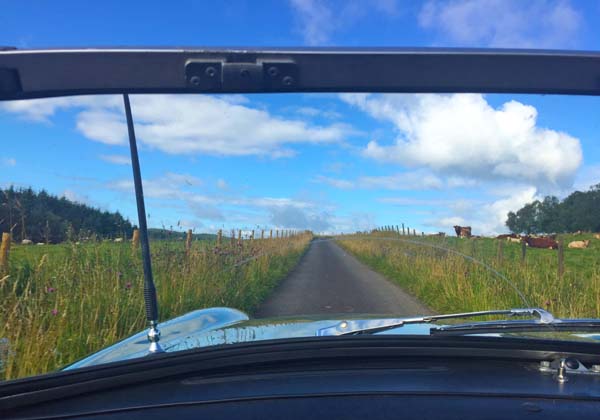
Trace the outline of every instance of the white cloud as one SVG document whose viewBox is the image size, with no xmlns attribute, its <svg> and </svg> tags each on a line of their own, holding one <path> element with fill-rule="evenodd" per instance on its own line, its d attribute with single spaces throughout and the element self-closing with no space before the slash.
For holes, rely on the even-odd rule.
<svg viewBox="0 0 600 420">
<path fill-rule="evenodd" d="M 100 159 L 113 164 L 122 165 L 130 165 L 131 163 L 130 157 L 125 155 L 100 155 L 99 157 Z"/>
<path fill-rule="evenodd" d="M 397 16 L 399 12 L 398 1 L 394 0 L 343 1 L 337 3 L 327 0 L 289 0 L 296 17 L 298 30 L 302 35 L 306 44 L 313 46 L 331 43 L 332 34 L 344 29 L 353 28 L 358 21 L 364 18 L 370 13 L 378 13 L 388 18 Z"/>
<path fill-rule="evenodd" d="M 316 125 L 302 120 L 277 117 L 262 109 L 253 108 L 244 101 L 224 99 L 220 97 L 203 95 L 135 95 L 131 99 L 137 139 L 141 144 L 170 154 L 203 154 L 233 156 L 255 155 L 268 156 L 275 158 L 292 156 L 295 152 L 289 146 L 301 143 L 323 144 L 342 141 L 347 136 L 353 134 L 353 130 L 345 124 Z M 76 127 L 86 138 L 110 145 L 127 145 L 127 133 L 123 107 L 118 97 L 78 97 L 10 102 L 3 109 L 37 121 L 46 121 L 59 110 L 70 108 L 82 109 L 76 116 Z"/>
<path fill-rule="evenodd" d="M 450 232 L 453 225 L 471 226 L 475 235 L 494 235 L 508 231 L 505 225 L 508 212 L 518 210 L 526 204 L 541 198 L 535 187 L 528 186 L 518 188 L 504 189 L 500 188 L 495 192 L 500 194 L 497 198 L 472 200 L 468 199 L 442 200 L 438 203 L 431 203 L 437 206 L 433 217 L 425 221 L 425 225 L 448 232 Z"/>
<path fill-rule="evenodd" d="M 41 122 L 50 122 L 50 117 L 54 116 L 57 111 L 73 108 L 90 108 L 123 106 L 122 99 L 118 96 L 109 95 L 111 96 L 80 96 L 38 99 L 28 100 L 8 101 L 0 103 L 0 110 L 20 115 L 24 118 L 32 121 Z"/>
<path fill-rule="evenodd" d="M 348 180 L 340 179 L 319 175 L 315 177 L 314 182 L 329 185 L 335 188 L 342 189 L 351 189 L 355 188 L 355 183 Z"/>
<path fill-rule="evenodd" d="M 89 198 L 87 195 L 83 195 L 76 192 L 72 190 L 66 189 L 68 190 L 63 191 L 62 196 L 68 200 L 74 202 L 85 204 L 89 204 L 90 203 Z"/>
<path fill-rule="evenodd" d="M 419 14 L 419 23 L 422 28 L 435 31 L 440 35 L 441 43 L 446 45 L 506 47 L 515 48 L 569 48 L 576 45 L 583 20 L 582 14 L 574 8 L 569 0 L 541 0 L 533 1 L 511 0 L 453 0 L 449 1 L 431 0 L 424 4 Z"/>
<path fill-rule="evenodd" d="M 537 111 L 534 107 L 515 101 L 506 102 L 499 108 L 492 107 L 481 94 L 427 95 L 380 95 L 348 94 L 341 96 L 345 101 L 358 107 L 377 119 L 391 122 L 396 128 L 398 135 L 393 145 L 383 145 L 374 140 L 369 143 L 364 151 L 365 156 L 383 162 L 389 162 L 410 166 L 426 167 L 435 173 L 453 177 L 462 183 L 468 180 L 511 180 L 544 188 L 563 188 L 572 185 L 575 174 L 582 161 L 582 152 L 579 140 L 566 133 L 537 126 Z"/>
<path fill-rule="evenodd" d="M 0 159 L 0 163 L 1 162 L 3 166 L 9 167 L 13 167 L 16 166 L 17 162 L 15 158 L 9 157 L 8 158 L 4 158 Z"/>
<path fill-rule="evenodd" d="M 271 216 L 270 220 L 273 225 L 280 228 L 297 229 L 309 229 L 316 232 L 324 231 L 332 227 L 329 214 L 325 212 L 308 212 L 305 210 L 291 206 L 282 206 L 280 207 L 276 207 L 271 210 Z"/>
</svg>

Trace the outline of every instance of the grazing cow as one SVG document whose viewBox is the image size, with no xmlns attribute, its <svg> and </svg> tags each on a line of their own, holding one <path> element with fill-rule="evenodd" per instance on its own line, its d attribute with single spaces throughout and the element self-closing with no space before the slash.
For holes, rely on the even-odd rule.
<svg viewBox="0 0 600 420">
<path fill-rule="evenodd" d="M 597 239 L 599 239 L 600 241 L 600 233 L 596 234 L 594 234 L 594 238 Z"/>
<path fill-rule="evenodd" d="M 510 236 L 506 238 L 508 242 L 516 243 L 520 243 L 522 242 L 522 238 L 520 237 L 512 237 Z"/>
<path fill-rule="evenodd" d="M 588 248 L 590 241 L 591 240 L 584 240 L 582 241 L 573 241 L 568 244 L 568 248 L 581 249 L 583 249 Z"/>
<path fill-rule="evenodd" d="M 28 239 L 23 239 L 21 242 L 22 245 L 29 245 L 33 244 L 33 241 Z"/>
<path fill-rule="evenodd" d="M 456 225 L 454 226 L 453 226 L 456 233 L 457 237 L 464 238 L 470 238 L 472 235 L 470 226 L 464 227 Z"/>
<path fill-rule="evenodd" d="M 577 230 L 579 231 L 573 232 L 573 235 L 581 235 L 583 232 L 581 230 Z"/>
<path fill-rule="evenodd" d="M 114 239 L 114 242 L 118 243 L 123 242 L 123 238 L 118 238 Z"/>
<path fill-rule="evenodd" d="M 557 249 L 559 245 L 557 241 L 551 238 L 541 238 L 525 237 L 523 239 L 527 246 L 534 248 Z"/>
<path fill-rule="evenodd" d="M 445 237 L 446 234 L 443 232 L 437 232 L 439 233 L 430 234 L 427 236 L 436 237 Z"/>
<path fill-rule="evenodd" d="M 44 245 L 46 244 L 42 242 L 38 242 L 38 243 L 35 244 L 37 245 Z"/>
</svg>

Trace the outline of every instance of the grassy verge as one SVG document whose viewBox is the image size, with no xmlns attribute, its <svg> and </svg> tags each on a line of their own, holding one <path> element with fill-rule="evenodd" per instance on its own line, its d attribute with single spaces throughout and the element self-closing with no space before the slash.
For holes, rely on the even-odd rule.
<svg viewBox="0 0 600 420">
<path fill-rule="evenodd" d="M 130 244 L 102 243 L 39 246 L 18 246 L 11 249 L 9 275 L 0 280 L 0 379 L 11 379 L 53 371 L 69 363 L 143 329 L 146 325 L 142 293 L 143 279 L 139 250 L 133 252 Z M 248 242 L 244 246 L 230 245 L 217 250 L 213 243 L 196 241 L 189 255 L 184 252 L 182 242 L 153 242 L 152 247 L 153 265 L 161 319 L 165 320 L 199 308 L 215 306 L 231 306 L 251 313 L 296 264 L 312 238 L 306 234 L 290 238 Z"/>
<path fill-rule="evenodd" d="M 521 307 L 526 305 L 514 288 L 518 289 L 531 306 L 546 308 L 556 316 L 565 317 L 600 317 L 600 242 L 596 239 L 588 249 L 566 249 L 564 259 L 564 273 L 561 278 L 558 274 L 558 264 L 557 251 L 527 248 L 525 263 L 521 261 L 521 248 L 519 244 L 505 243 L 500 246 L 498 240 L 489 238 L 473 239 L 383 236 L 379 235 L 355 235 L 338 238 L 338 242 L 341 246 L 360 260 L 410 292 L 431 308 L 441 313 L 499 308 Z M 427 246 L 427 244 L 460 252 L 472 257 L 499 273 L 503 278 L 484 267 L 456 254 Z M 580 236 L 572 237 L 567 236 L 562 239 L 567 243 L 572 239 L 587 239 Z M 417 244 L 404 241 L 417 241 Z"/>
</svg>

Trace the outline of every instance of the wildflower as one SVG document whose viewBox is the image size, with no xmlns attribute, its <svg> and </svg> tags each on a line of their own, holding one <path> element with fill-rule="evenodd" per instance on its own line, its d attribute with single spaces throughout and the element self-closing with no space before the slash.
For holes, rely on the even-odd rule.
<svg viewBox="0 0 600 420">
<path fill-rule="evenodd" d="M 58 310 L 55 308 L 56 309 L 52 309 L 51 313 L 54 317 L 55 316 L 58 314 Z"/>
<path fill-rule="evenodd" d="M 53 287 L 49 286 L 46 287 L 46 292 L 48 293 L 52 293 L 56 291 L 57 290 Z"/>
<path fill-rule="evenodd" d="M 546 306 L 550 306 L 551 302 L 550 300 L 546 300 L 545 303 Z"/>
<path fill-rule="evenodd" d="M 131 282 L 127 282 L 125 285 L 125 289 L 127 290 L 131 289 L 132 285 L 132 283 Z"/>
</svg>

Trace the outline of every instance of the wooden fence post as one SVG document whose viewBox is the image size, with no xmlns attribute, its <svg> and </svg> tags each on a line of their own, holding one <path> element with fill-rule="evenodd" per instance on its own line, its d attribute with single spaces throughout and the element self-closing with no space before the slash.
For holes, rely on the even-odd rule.
<svg viewBox="0 0 600 420">
<path fill-rule="evenodd" d="M 186 237 L 186 241 L 185 245 L 186 253 L 189 254 L 191 249 L 192 237 L 192 230 L 190 229 L 188 229 Z"/>
<path fill-rule="evenodd" d="M 273 230 L 272 229 L 270 230 L 269 239 L 273 239 Z"/>
<path fill-rule="evenodd" d="M 521 242 L 521 262 L 524 263 L 525 263 L 526 259 L 526 243 L 523 239 Z"/>
<path fill-rule="evenodd" d="M 413 228 L 413 236 L 417 236 L 416 233 L 416 229 Z"/>
<path fill-rule="evenodd" d="M 230 241 L 232 248 L 235 244 L 235 231 L 233 228 L 231 231 L 231 236 Z"/>
<path fill-rule="evenodd" d="M 217 247 L 221 247 L 222 239 L 222 231 L 220 228 L 217 235 Z"/>
<path fill-rule="evenodd" d="M 132 251 L 136 252 L 135 251 L 139 248 L 139 231 L 138 229 L 134 229 L 133 231 L 132 238 Z"/>
<path fill-rule="evenodd" d="M 402 225 L 402 236 L 405 236 L 405 227 L 403 222 Z"/>
<path fill-rule="evenodd" d="M 253 242 L 254 240 L 254 230 L 252 230 L 251 233 L 250 237 L 250 241 Z"/>
<path fill-rule="evenodd" d="M 276 239 L 280 238 L 279 237 L 279 231 L 277 228 L 276 233 Z"/>
<path fill-rule="evenodd" d="M 8 273 L 9 265 L 9 254 L 11 242 L 11 234 L 6 232 L 2 234 L 2 240 L 0 248 L 0 274 L 4 275 Z"/>
<path fill-rule="evenodd" d="M 504 240 L 500 239 L 501 240 L 498 240 L 497 259 L 497 263 L 500 268 L 503 264 L 503 254 Z"/>
<path fill-rule="evenodd" d="M 564 272 L 564 243 L 562 239 L 558 244 L 558 276 L 561 280 L 562 279 Z"/>
<path fill-rule="evenodd" d="M 265 239 L 264 238 L 264 229 L 262 229 L 261 232 L 261 240 Z"/>
<path fill-rule="evenodd" d="M 242 233 L 240 228 L 238 231 L 238 239 L 237 241 L 238 245 L 242 245 Z"/>
</svg>

